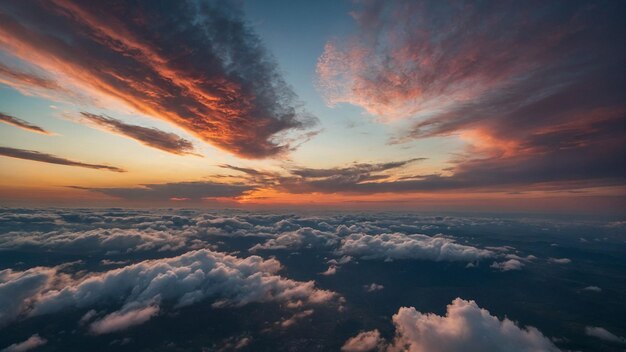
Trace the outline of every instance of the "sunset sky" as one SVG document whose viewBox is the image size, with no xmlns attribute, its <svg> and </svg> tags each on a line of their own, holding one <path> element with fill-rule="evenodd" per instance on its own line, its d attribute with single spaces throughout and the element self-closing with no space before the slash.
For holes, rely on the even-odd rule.
<svg viewBox="0 0 626 352">
<path fill-rule="evenodd" d="M 463 4 L 459 2 L 290 1 L 156 2 L 149 6 L 120 1 L 106 2 L 58 0 L 42 1 L 0 1 L 0 206 L 312 207 L 624 214 L 626 197 L 626 2 L 510 1 Z"/>
</svg>

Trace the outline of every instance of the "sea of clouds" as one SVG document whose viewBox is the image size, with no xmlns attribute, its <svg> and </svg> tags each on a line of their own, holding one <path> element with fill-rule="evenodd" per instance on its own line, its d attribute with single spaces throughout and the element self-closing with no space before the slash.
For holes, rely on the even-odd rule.
<svg viewBox="0 0 626 352">
<path fill-rule="evenodd" d="M 540 257 L 491 240 L 470 235 L 495 224 L 505 228 L 521 222 L 501 219 L 428 216 L 408 214 L 278 214 L 258 212 L 227 211 L 221 213 L 190 210 L 56 209 L 3 209 L 0 213 L 0 253 L 36 255 L 34 260 L 3 260 L 0 272 L 0 329 L 40 316 L 54 316 L 76 310 L 84 312 L 76 323 L 84 334 L 93 336 L 118 333 L 201 302 L 208 302 L 216 309 L 274 302 L 286 316 L 274 325 L 285 329 L 312 315 L 320 306 L 342 315 L 351 304 L 340 291 L 321 287 L 315 278 L 305 280 L 288 277 L 276 254 L 315 250 L 328 269 L 319 275 L 332 276 L 345 265 L 354 265 L 359 262 L 405 262 L 411 265 L 427 262 L 457 263 L 471 270 L 479 265 L 495 272 L 519 271 L 536 262 L 564 266 L 572 263 L 569 258 Z M 449 304 L 444 315 L 419 311 L 414 307 L 399 307 L 391 319 L 394 329 L 393 335 L 382 336 L 378 329 L 356 332 L 340 347 L 345 351 L 421 351 L 425 350 L 458 351 L 467 350 L 500 351 L 505 344 L 509 351 L 559 351 L 554 341 L 535 328 L 523 326 L 505 317 L 499 318 L 473 301 L 459 297 Z M 49 341 L 35 330 L 26 341 L 14 341 L 2 351 L 23 351 L 45 345 Z M 624 339 L 598 327 L 587 327 L 588 335 L 620 342 Z M 525 219 L 525 223 L 559 230 L 568 226 L 557 222 L 544 223 L 539 220 Z M 252 341 L 247 337 L 224 344 L 232 349 L 250 348 Z M 363 294 L 384 293 L 388 288 L 375 283 L 364 285 Z M 621 224 L 611 223 L 605 226 L 620 228 Z M 241 241 L 235 246 L 228 241 Z"/>
</svg>

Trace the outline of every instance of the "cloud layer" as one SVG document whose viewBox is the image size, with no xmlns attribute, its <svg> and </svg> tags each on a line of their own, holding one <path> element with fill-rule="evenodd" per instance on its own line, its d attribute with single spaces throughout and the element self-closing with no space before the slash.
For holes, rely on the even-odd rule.
<svg viewBox="0 0 626 352">
<path fill-rule="evenodd" d="M 297 108 L 294 94 L 281 77 L 271 56 L 266 51 L 257 36 L 245 22 L 240 8 L 235 3 L 182 1 L 156 6 L 151 0 L 130 4 L 121 0 L 105 6 L 86 1 L 57 0 L 52 2 L 38 1 L 27 4 L 16 2 L 3 3 L 0 30 L 0 47 L 23 60 L 77 86 L 82 87 L 96 97 L 118 100 L 144 114 L 172 122 L 217 147 L 243 157 L 256 158 L 271 156 L 287 150 L 288 146 L 275 139 L 278 133 L 303 127 L 312 121 Z"/>
<path fill-rule="evenodd" d="M 553 343 L 567 350 L 586 350 L 600 345 L 610 347 L 622 341 L 620 328 L 609 318 L 623 310 L 618 255 L 624 238 L 612 222 L 565 219 L 561 222 L 529 218 L 457 217 L 407 213 L 277 213 L 228 210 L 160 209 L 0 209 L 0 266 L 0 305 L 0 347 L 9 346 L 39 332 L 52 348 L 73 349 L 70 344 L 111 343 L 125 351 L 173 343 L 183 349 L 232 347 L 247 339 L 248 348 L 299 349 L 313 338 L 324 350 L 434 350 L 497 350 L 494 346 L 512 346 L 511 350 L 542 351 L 556 350 Z M 556 296 L 581 307 L 576 310 L 531 309 L 550 306 Z M 185 333 L 154 339 L 151 332 L 185 324 Z M 442 302 L 457 296 L 473 298 L 498 312 L 481 310 L 475 302 L 456 299 L 444 314 Z M 556 336 L 551 342 L 537 330 L 511 320 L 520 319 Z M 576 274 L 578 284 L 566 285 L 554 278 Z M 582 260 L 586 253 L 607 253 L 602 261 Z M 549 259 L 566 257 L 573 258 L 568 265 L 551 264 Z M 588 292 L 584 287 L 593 284 L 604 287 L 601 293 Z M 541 294 L 525 296 L 534 287 L 547 287 Z M 515 262 L 523 264 L 521 272 L 497 272 L 516 267 Z M 388 318 L 395 312 L 395 333 Z M 581 233 L 590 239 L 587 243 L 579 240 Z M 226 330 L 216 333 L 208 326 Z M 608 267 L 605 260 L 612 260 L 616 264 Z M 207 335 L 215 345 L 206 345 Z"/>
</svg>

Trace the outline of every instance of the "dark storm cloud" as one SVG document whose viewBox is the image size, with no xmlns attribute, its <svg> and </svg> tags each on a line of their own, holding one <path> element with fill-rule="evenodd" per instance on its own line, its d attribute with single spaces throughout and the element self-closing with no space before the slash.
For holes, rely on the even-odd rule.
<svg viewBox="0 0 626 352">
<path fill-rule="evenodd" d="M 88 188 L 72 186 L 75 188 L 98 192 L 111 196 L 134 201 L 155 201 L 178 200 L 198 200 L 216 198 L 231 198 L 241 196 L 256 187 L 242 184 L 229 184 L 206 181 L 199 181 L 197 182 L 185 182 L 158 184 L 146 184 L 139 187 L 113 188 Z"/>
<path fill-rule="evenodd" d="M 0 111 L 0 122 L 2 122 L 33 132 L 50 135 L 51 133 L 40 127 L 32 124 L 19 118 L 5 114 Z"/>
<path fill-rule="evenodd" d="M 267 53 L 259 38 L 245 22 L 237 3 L 216 1 L 181 1 L 159 2 L 148 1 L 95 3 L 91 1 L 56 0 L 52 1 L 2 2 L 0 20 L 0 45 L 19 58 L 68 78 L 103 96 L 117 98 L 143 113 L 175 123 L 211 144 L 240 156 L 250 158 L 268 157 L 288 150 L 289 146 L 276 140 L 277 133 L 307 127 L 314 119 L 302 113 L 296 103 L 295 95 L 282 78 L 271 55 Z"/>
<path fill-rule="evenodd" d="M 0 155 L 15 158 L 62 165 L 82 167 L 86 168 L 107 170 L 117 172 L 125 172 L 125 170 L 112 166 L 96 164 L 92 164 L 69 160 L 64 158 L 40 152 L 6 147 L 0 147 Z"/>
<path fill-rule="evenodd" d="M 539 183 L 573 181 L 602 185 L 606 183 L 623 184 L 625 171 L 626 127 L 626 48 L 622 42 L 626 32 L 624 3 L 608 1 L 588 2 L 562 1 L 540 2 L 493 1 L 481 2 L 401 1 L 388 2 L 360 2 L 354 16 L 361 30 L 357 37 L 341 42 L 330 42 L 318 64 L 321 87 L 331 103 L 346 102 L 361 106 L 371 113 L 385 119 L 410 118 L 414 127 L 391 141 L 397 144 L 427 137 L 459 135 L 470 144 L 463 156 L 454 160 L 451 177 L 433 176 L 419 180 L 383 185 L 358 186 L 358 188 L 383 188 L 391 190 L 428 190 L 515 185 L 527 186 Z"/>
<path fill-rule="evenodd" d="M 114 133 L 134 139 L 147 146 L 174 154 L 181 155 L 193 154 L 194 150 L 193 144 L 189 141 L 173 133 L 166 132 L 155 128 L 151 128 L 128 124 L 114 118 L 89 113 L 85 112 L 81 112 L 82 117 L 87 121 L 104 128 Z"/>
</svg>

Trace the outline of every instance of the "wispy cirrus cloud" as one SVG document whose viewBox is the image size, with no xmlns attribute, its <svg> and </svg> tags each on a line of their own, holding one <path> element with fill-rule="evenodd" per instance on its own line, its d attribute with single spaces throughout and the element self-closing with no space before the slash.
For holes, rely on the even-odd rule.
<svg viewBox="0 0 626 352">
<path fill-rule="evenodd" d="M 113 133 L 128 137 L 137 141 L 147 146 L 178 155 L 195 155 L 192 142 L 173 133 L 163 131 L 155 128 L 151 128 L 135 125 L 128 124 L 116 119 L 106 116 L 99 115 L 86 112 L 81 112 L 82 119 L 94 125 L 102 128 Z"/>
<path fill-rule="evenodd" d="M 497 185 L 529 185 L 550 182 L 624 183 L 626 136 L 622 127 L 626 120 L 626 105 L 624 101 L 626 51 L 619 41 L 626 33 L 622 19 L 626 12 L 625 4 L 607 1 L 595 4 L 560 1 L 539 4 L 510 1 L 498 2 L 394 1 L 359 2 L 353 15 L 360 29 L 355 37 L 329 42 L 318 62 L 319 86 L 330 104 L 347 103 L 360 106 L 382 120 L 408 119 L 413 127 L 392 139 L 392 143 L 402 143 L 427 137 L 457 136 L 469 143 L 463 155 L 453 161 L 452 177 L 431 177 L 421 181 L 397 183 L 395 187 L 422 189 L 469 187 Z"/>
<path fill-rule="evenodd" d="M 37 1 L 29 3 L 14 2 L 2 3 L 0 21 L 0 47 L 23 60 L 88 89 L 91 94 L 116 99 L 147 115 L 172 122 L 217 147 L 245 158 L 262 158 L 288 151 L 290 146 L 278 140 L 278 134 L 307 126 L 315 120 L 303 113 L 296 102 L 296 96 L 282 78 L 273 59 L 266 51 L 258 37 L 246 23 L 241 10 L 236 3 L 212 1 L 207 2 L 179 1 L 159 5 L 149 1 L 132 4 L 121 1 L 104 5 L 86 1 L 55 0 L 51 2 Z"/>
<path fill-rule="evenodd" d="M 26 121 L 16 117 L 9 115 L 0 112 L 0 122 L 15 126 L 32 132 L 44 134 L 49 135 L 54 134 L 38 126 L 32 124 Z"/>
<path fill-rule="evenodd" d="M 56 81 L 29 72 L 21 71 L 11 67 L 7 66 L 0 62 L 0 83 L 10 86 L 22 92 L 27 92 L 31 89 L 56 90 L 61 91 L 63 90 Z"/>
<path fill-rule="evenodd" d="M 19 149 L 7 147 L 0 147 L 0 156 L 3 156 L 21 159 L 61 165 L 82 167 L 84 168 L 99 169 L 117 172 L 125 172 L 125 170 L 117 167 L 107 165 L 84 163 L 85 162 L 74 161 L 53 155 L 35 151 Z"/>
</svg>

